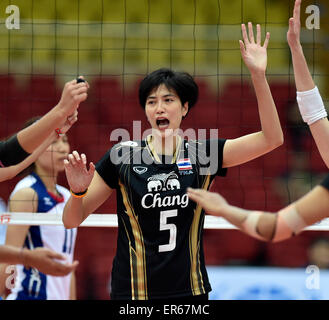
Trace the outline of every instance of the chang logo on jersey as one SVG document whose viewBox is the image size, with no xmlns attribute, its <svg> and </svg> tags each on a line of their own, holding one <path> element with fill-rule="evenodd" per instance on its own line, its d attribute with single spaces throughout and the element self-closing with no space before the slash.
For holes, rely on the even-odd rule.
<svg viewBox="0 0 329 320">
<path fill-rule="evenodd" d="M 187 194 L 181 195 L 166 196 L 162 198 L 160 195 L 160 191 L 162 192 L 172 190 L 180 190 L 180 183 L 177 174 L 173 171 L 168 174 L 163 173 L 151 176 L 147 180 L 147 189 L 148 193 L 143 196 L 141 203 L 144 208 L 148 209 L 150 208 L 161 207 L 180 206 L 184 209 L 188 204 L 188 199 Z M 155 194 L 152 192 L 156 192 Z"/>
</svg>

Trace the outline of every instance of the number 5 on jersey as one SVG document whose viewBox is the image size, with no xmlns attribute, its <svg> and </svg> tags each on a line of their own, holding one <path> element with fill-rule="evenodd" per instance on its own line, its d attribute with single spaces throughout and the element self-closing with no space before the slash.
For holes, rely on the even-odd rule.
<svg viewBox="0 0 329 320">
<path fill-rule="evenodd" d="M 169 223 L 167 223 L 167 218 L 177 216 L 178 213 L 176 209 L 172 210 L 160 211 L 160 231 L 168 230 L 170 231 L 169 242 L 168 244 L 163 245 L 159 245 L 159 252 L 164 252 L 171 251 L 175 249 L 176 245 L 177 228 L 175 224 Z"/>
</svg>

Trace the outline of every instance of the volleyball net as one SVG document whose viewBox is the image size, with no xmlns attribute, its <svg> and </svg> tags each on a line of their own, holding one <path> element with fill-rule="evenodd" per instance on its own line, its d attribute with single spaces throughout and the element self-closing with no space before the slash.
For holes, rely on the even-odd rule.
<svg viewBox="0 0 329 320">
<path fill-rule="evenodd" d="M 1 0 L 0 8 L 0 137 L 4 138 L 18 131 L 29 118 L 47 113 L 59 101 L 64 83 L 82 74 L 90 85 L 88 99 L 79 106 L 79 120 L 67 133 L 72 149 L 86 154 L 89 161 L 97 162 L 112 145 L 118 142 L 110 134 L 119 127 L 129 134 L 121 139 L 138 140 L 149 126 L 143 111 L 138 102 L 138 83 L 147 73 L 162 67 L 188 72 L 195 77 L 200 92 L 199 101 L 182 123 L 182 129 L 205 130 L 208 138 L 211 129 L 218 129 L 219 138 L 234 138 L 260 130 L 260 124 L 256 98 L 250 80 L 250 75 L 241 58 L 238 40 L 241 39 L 241 23 L 261 24 L 263 39 L 266 31 L 271 33 L 268 54 L 267 76 L 283 129 L 285 141 L 283 145 L 269 153 L 246 164 L 229 169 L 226 177 L 216 179 L 211 189 L 221 193 L 230 203 L 247 209 L 276 211 L 304 195 L 322 180 L 327 171 L 307 126 L 303 123 L 296 104 L 296 91 L 290 54 L 286 39 L 289 18 L 292 14 L 294 0 L 69 0 Z M 76 251 L 81 266 L 80 283 L 85 299 L 94 292 L 96 298 L 105 298 L 104 279 L 108 278 L 114 250 L 117 221 L 115 195 L 80 225 L 91 228 L 80 228 Z M 304 254 L 299 248 L 307 248 L 307 242 L 300 236 L 273 247 L 234 231 L 235 227 L 222 218 L 205 216 L 205 253 L 208 264 L 225 264 L 230 258 L 250 261 L 266 251 L 269 264 L 296 266 L 304 263 Z M 302 24 L 301 38 L 305 55 L 315 82 L 327 107 L 329 99 L 329 66 L 328 62 L 329 5 L 327 0 L 303 0 L 301 20 Z M 48 214 L 6 212 L 0 215 L 0 225 L 62 225 L 62 213 Z M 0 197 L 7 202 L 14 187 L 21 177 L 0 184 Z M 319 29 L 310 28 L 305 22 L 315 11 L 307 13 L 307 9 L 319 9 Z M 326 219 L 305 229 L 312 231 L 329 231 Z M 68 187 L 63 173 L 58 180 L 58 184 Z M 316 26 L 316 21 L 310 19 L 310 24 Z M 114 227 L 109 233 L 107 227 Z"/>
<path fill-rule="evenodd" d="M 39 225 L 58 226 L 63 225 L 62 218 L 62 214 L 49 214 L 51 215 L 37 213 L 15 212 L 0 214 L 0 224 L 11 225 Z M 81 223 L 80 227 L 117 227 L 118 225 L 117 215 L 113 214 L 99 214 L 95 213 L 90 215 Z M 204 227 L 206 229 L 224 229 L 228 230 L 233 229 L 237 229 L 235 226 L 228 222 L 224 218 L 207 215 L 205 216 Z M 303 231 L 328 231 L 329 227 L 329 217 L 315 224 L 307 227 Z"/>
<path fill-rule="evenodd" d="M 26 120 L 36 115 L 43 115 L 58 102 L 64 82 L 83 74 L 91 86 L 88 98 L 79 109 L 79 122 L 68 132 L 72 147 L 86 154 L 89 160 L 97 162 L 107 149 L 117 141 L 111 140 L 111 132 L 119 127 L 128 131 L 130 140 L 136 139 L 136 126 L 142 135 L 148 126 L 144 113 L 138 104 L 137 91 L 139 81 L 149 72 L 164 66 L 188 72 L 194 76 L 200 88 L 199 102 L 182 124 L 183 128 L 207 129 L 219 128 L 218 136 L 222 138 L 233 138 L 259 130 L 260 124 L 256 100 L 250 81 L 250 74 L 242 62 L 238 41 L 241 37 L 241 24 L 250 21 L 261 24 L 263 37 L 266 31 L 272 32 L 268 52 L 268 62 L 267 75 L 283 128 L 285 139 L 284 145 L 270 153 L 245 165 L 230 170 L 224 184 L 215 182 L 214 190 L 221 192 L 230 202 L 245 207 L 274 210 L 295 200 L 315 186 L 322 178 L 326 168 L 318 152 L 307 127 L 302 121 L 295 103 L 295 87 L 289 49 L 286 42 L 288 20 L 292 13 L 294 1 L 244 0 L 169 0 L 145 0 L 136 2 L 131 0 L 108 1 L 22 0 L 14 1 L 7 0 L 0 3 L 0 91 L 1 137 L 7 136 L 18 130 Z M 328 103 L 328 65 L 326 61 L 326 35 L 328 31 L 328 4 L 324 1 L 303 1 L 302 20 L 302 43 L 313 76 L 326 104 Z M 306 8 L 311 5 L 320 9 L 320 29 L 307 28 L 306 19 L 311 15 L 306 13 Z M 1 185 L 1 196 L 8 197 L 12 184 Z M 104 206 L 103 212 L 114 212 L 115 206 Z M 67 181 L 62 177 L 60 182 L 65 185 Z"/>
</svg>

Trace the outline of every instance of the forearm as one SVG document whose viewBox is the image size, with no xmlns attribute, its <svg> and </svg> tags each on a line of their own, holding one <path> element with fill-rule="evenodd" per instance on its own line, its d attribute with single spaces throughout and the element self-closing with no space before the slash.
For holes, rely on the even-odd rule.
<svg viewBox="0 0 329 320">
<path fill-rule="evenodd" d="M 226 205 L 225 209 L 221 210 L 221 216 L 239 229 L 254 237 L 256 236 L 248 232 L 246 225 L 247 218 L 256 213 L 253 211 L 247 210 L 230 205 Z M 271 213 L 263 212 L 256 212 L 260 215 L 257 221 L 255 229 L 257 234 L 257 238 L 264 241 L 271 241 L 273 237 L 275 229 L 276 221 L 276 215 Z"/>
<path fill-rule="evenodd" d="M 44 116 L 34 124 L 20 131 L 17 135 L 18 140 L 23 149 L 27 152 L 31 153 L 46 139 L 51 135 L 53 131 L 59 127 L 64 121 L 66 116 L 65 112 L 58 105 L 51 110 Z"/>
<path fill-rule="evenodd" d="M 311 132 L 321 156 L 327 167 L 329 168 L 329 143 L 328 145 L 329 137 L 329 123 L 327 117 L 322 119 L 315 122 L 309 126 Z"/>
<path fill-rule="evenodd" d="M 16 264 L 22 264 L 24 259 L 23 253 L 21 248 L 16 247 L 7 245 L 3 245 L 1 246 L 0 247 L 0 261 L 1 263 Z"/>
<path fill-rule="evenodd" d="M 262 132 L 266 141 L 267 145 L 271 148 L 277 147 L 283 143 L 283 134 L 275 104 L 266 78 L 265 73 L 260 73 L 256 74 L 251 74 L 253 84 L 257 99 Z"/>
<path fill-rule="evenodd" d="M 302 47 L 300 44 L 293 46 L 295 47 L 290 47 L 292 57 L 292 61 L 294 70 L 294 74 L 296 86 L 297 91 L 300 92 L 307 91 L 313 89 L 315 86 L 314 82 L 310 73 L 303 51 Z"/>
<path fill-rule="evenodd" d="M 84 213 L 83 204 L 83 199 L 81 198 L 75 198 L 72 195 L 66 204 L 63 213 L 63 222 L 64 226 L 68 229 L 77 227 L 83 222 L 86 217 Z"/>
<path fill-rule="evenodd" d="M 47 148 L 52 142 L 56 138 L 57 134 L 53 131 L 43 143 L 29 156 L 23 161 L 17 164 L 18 165 L 9 166 L 11 167 L 0 168 L 0 182 L 5 181 L 14 177 L 29 166 L 36 161 L 36 160 Z"/>
</svg>

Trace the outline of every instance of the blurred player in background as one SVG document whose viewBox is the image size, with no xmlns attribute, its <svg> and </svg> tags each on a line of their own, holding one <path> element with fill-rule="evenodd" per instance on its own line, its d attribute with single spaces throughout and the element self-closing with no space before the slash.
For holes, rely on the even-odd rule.
<svg viewBox="0 0 329 320">
<path fill-rule="evenodd" d="M 32 125 L 20 131 L 9 139 L 5 141 L 0 141 L 0 182 L 10 179 L 32 164 L 39 156 L 52 142 L 60 134 L 65 134 L 77 120 L 77 110 L 80 103 L 86 100 L 89 84 L 83 80 L 83 77 L 79 77 L 80 81 L 75 79 L 65 84 L 60 101 L 57 105 L 38 121 Z M 63 260 L 63 256 L 48 249 L 40 248 L 35 251 L 26 250 L 22 251 L 10 246 L 2 246 L 0 241 L 0 262 L 9 263 L 27 263 L 45 273 L 58 276 L 62 275 L 66 275 L 76 269 L 77 263 L 71 264 L 64 264 L 56 262 L 54 259 Z M 1 232 L 3 238 L 4 236 L 6 227 L 1 226 Z"/>
<path fill-rule="evenodd" d="M 50 214 L 62 213 L 64 206 L 70 195 L 69 190 L 56 184 L 58 174 L 64 170 L 64 159 L 66 159 L 70 149 L 67 136 L 62 134 L 55 138 L 52 143 L 27 170 L 30 174 L 18 183 L 10 196 L 9 203 L 9 208 L 11 212 L 37 212 L 49 215 Z M 41 300 L 49 299 L 52 300 L 57 299 L 64 300 L 76 298 L 75 289 L 75 277 L 73 273 L 63 277 L 56 277 L 44 274 L 36 269 L 26 265 L 21 264 L 17 266 L 17 274 L 15 285 L 7 299 L 28 300 L 32 299 Z M 24 247 L 31 250 L 41 247 L 50 249 L 65 256 L 67 261 L 71 264 L 73 260 L 74 249 L 77 230 L 73 229 L 68 230 L 61 226 L 23 226 L 9 225 L 7 230 L 6 239 L 6 244 L 20 248 Z M 7 265 L 1 265 L 0 270 L 0 284 L 1 294 L 4 291 L 6 279 L 9 276 L 5 272 Z M 39 119 L 34 119 L 26 125 L 32 125 Z"/>
</svg>

